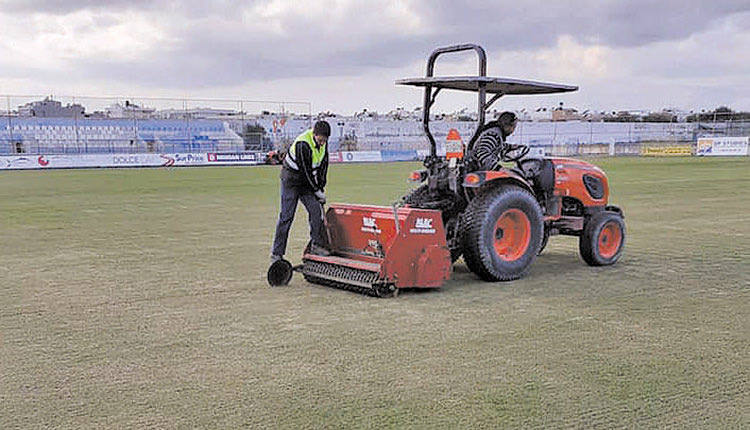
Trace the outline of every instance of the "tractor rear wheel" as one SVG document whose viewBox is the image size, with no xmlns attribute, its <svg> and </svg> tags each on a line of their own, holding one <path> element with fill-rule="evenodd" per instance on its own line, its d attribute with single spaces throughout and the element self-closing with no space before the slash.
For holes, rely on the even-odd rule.
<svg viewBox="0 0 750 430">
<path fill-rule="evenodd" d="M 462 220 L 461 242 L 465 261 L 468 267 L 484 281 L 505 281 L 517 279 L 524 276 L 535 259 L 540 248 L 544 232 L 543 216 L 538 202 L 527 190 L 514 186 L 502 186 L 477 197 L 467 207 Z"/>
<path fill-rule="evenodd" d="M 605 211 L 596 214 L 589 219 L 585 226 L 582 234 L 579 240 L 579 250 L 582 257 L 587 264 L 593 266 L 601 266 L 614 264 L 620 257 L 623 251 L 625 240 L 625 225 L 621 216 L 615 212 Z"/>
</svg>

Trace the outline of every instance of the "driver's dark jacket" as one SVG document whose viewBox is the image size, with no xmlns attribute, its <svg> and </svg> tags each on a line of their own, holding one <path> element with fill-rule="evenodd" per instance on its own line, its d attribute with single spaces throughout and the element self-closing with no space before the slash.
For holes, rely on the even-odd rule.
<svg viewBox="0 0 750 430">
<path fill-rule="evenodd" d="M 507 148 L 506 137 L 499 126 L 492 126 L 483 131 L 475 144 L 472 151 L 475 164 L 477 170 L 492 170 L 500 160 L 500 154 Z"/>
</svg>

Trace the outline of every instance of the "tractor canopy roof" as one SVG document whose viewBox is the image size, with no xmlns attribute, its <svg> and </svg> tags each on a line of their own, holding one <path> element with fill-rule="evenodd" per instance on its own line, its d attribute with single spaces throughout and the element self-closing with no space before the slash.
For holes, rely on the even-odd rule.
<svg viewBox="0 0 750 430">
<path fill-rule="evenodd" d="M 427 87 L 465 91 L 478 92 L 482 85 L 486 92 L 498 95 L 520 95 L 549 94 L 576 91 L 579 87 L 570 85 L 513 79 L 509 78 L 492 77 L 484 76 L 436 76 L 438 77 L 409 78 L 397 80 L 395 84 L 423 87 Z"/>
<path fill-rule="evenodd" d="M 477 94 L 477 111 L 478 115 L 477 126 L 466 150 L 471 151 L 485 123 L 486 112 L 494 102 L 506 95 L 518 95 L 551 94 L 576 91 L 577 86 L 487 76 L 486 69 L 486 53 L 481 46 L 474 44 L 461 44 L 438 48 L 432 51 L 428 59 L 425 78 L 410 78 L 397 80 L 395 84 L 423 87 L 424 93 L 422 117 L 424 132 L 430 144 L 430 154 L 425 160 L 426 165 L 436 159 L 436 143 L 429 126 L 430 118 L 430 110 L 441 90 L 446 89 L 473 92 Z M 436 58 L 444 54 L 454 53 L 472 50 L 476 53 L 478 61 L 478 75 L 460 76 L 434 76 Z M 487 94 L 493 94 L 490 99 L 486 100 Z"/>
</svg>

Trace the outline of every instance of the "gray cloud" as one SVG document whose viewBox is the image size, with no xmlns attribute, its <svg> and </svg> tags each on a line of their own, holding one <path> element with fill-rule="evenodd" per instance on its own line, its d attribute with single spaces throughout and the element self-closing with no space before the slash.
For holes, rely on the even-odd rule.
<svg viewBox="0 0 750 430">
<path fill-rule="evenodd" d="M 145 0 L 105 0 L 107 1 L 96 0 L 2 0 L 0 4 L 4 13 L 12 13 L 16 14 L 35 13 L 54 15 L 63 15 L 76 12 L 83 10 L 105 10 L 112 11 L 141 8 L 152 5 L 155 7 L 165 2 Z"/>
<path fill-rule="evenodd" d="M 672 1 L 652 2 L 643 0 L 627 2 L 534 1 L 514 2 L 505 5 L 492 1 L 483 2 L 425 1 L 412 3 L 415 13 L 423 19 L 426 33 L 403 35 L 399 28 L 365 37 L 356 46 L 344 42 L 359 29 L 348 25 L 353 16 L 331 16 L 329 22 L 313 22 L 301 14 L 290 15 L 279 23 L 284 31 L 280 34 L 260 33 L 253 22 L 244 23 L 236 17 L 239 6 L 234 2 L 182 2 L 177 15 L 166 17 L 170 34 L 176 41 L 173 46 L 156 47 L 152 58 L 121 64 L 111 62 L 93 63 L 89 60 L 81 63 L 91 73 L 118 73 L 158 85 L 217 84 L 241 83 L 245 80 L 293 77 L 324 76 L 359 72 L 374 67 L 399 67 L 424 56 L 433 47 L 460 42 L 480 42 L 488 51 L 527 50 L 553 46 L 560 35 L 569 35 L 584 43 L 593 43 L 614 47 L 637 47 L 660 41 L 678 40 L 700 32 L 739 11 L 750 10 L 747 1 L 725 1 L 714 4 L 698 1 Z M 121 70 L 150 70 L 163 72 L 144 75 L 131 75 Z M 46 2 L 50 11 L 68 3 L 61 2 Z M 368 12 L 356 6 L 346 10 L 352 14 Z M 172 2 L 162 2 L 161 6 L 177 10 Z M 124 2 L 114 2 L 122 8 L 130 7 Z"/>
<path fill-rule="evenodd" d="M 707 49 L 704 43 L 721 43 L 713 37 L 704 38 L 694 51 L 673 60 L 659 43 L 687 40 L 730 24 L 736 32 L 747 31 L 750 5 L 746 0 L 733 0 L 711 3 L 698 0 L 669 0 L 657 2 L 646 0 L 617 1 L 531 0 L 520 2 L 432 0 L 416 0 L 373 5 L 365 2 L 331 3 L 322 13 L 308 14 L 295 8 L 269 16 L 253 15 L 257 7 L 269 6 L 269 1 L 190 1 L 146 0 L 78 1 L 0 0 L 2 13 L 63 15 L 88 10 L 97 15 L 94 24 L 105 28 L 120 12 L 134 12 L 149 17 L 165 35 L 167 42 L 154 46 L 134 59 L 78 57 L 65 58 L 71 72 L 57 70 L 52 72 L 80 79 L 115 80 L 134 85 L 168 88 L 204 88 L 239 85 L 253 81 L 334 76 L 352 76 L 372 71 L 403 67 L 423 60 L 434 47 L 457 43 L 478 42 L 492 55 L 508 52 L 532 52 L 555 47 L 560 37 L 569 37 L 584 45 L 594 44 L 625 52 L 625 57 L 633 62 L 632 70 L 643 75 L 699 76 L 710 72 L 693 63 Z M 746 71 L 742 60 L 725 57 L 718 49 L 709 53 L 713 64 Z M 411 27 L 383 11 L 388 6 L 407 8 L 418 21 Z M 38 70 L 28 70 L 32 77 L 44 78 L 51 74 Z M 640 64 L 650 46 L 657 57 Z"/>
<path fill-rule="evenodd" d="M 698 0 L 653 2 L 648 0 L 620 1 L 591 1 L 561 0 L 553 2 L 538 0 L 511 3 L 505 7 L 494 2 L 479 3 L 471 2 L 461 5 L 449 0 L 440 0 L 435 8 L 439 23 L 450 28 L 450 22 L 461 23 L 453 27 L 452 36 L 467 35 L 471 38 L 484 41 L 491 47 L 517 49 L 530 48 L 548 45 L 554 41 L 557 35 L 567 34 L 586 42 L 593 42 L 615 47 L 638 46 L 659 41 L 681 39 L 705 29 L 715 22 L 735 13 L 750 10 L 750 4 L 746 1 L 739 0 L 710 3 Z"/>
</svg>

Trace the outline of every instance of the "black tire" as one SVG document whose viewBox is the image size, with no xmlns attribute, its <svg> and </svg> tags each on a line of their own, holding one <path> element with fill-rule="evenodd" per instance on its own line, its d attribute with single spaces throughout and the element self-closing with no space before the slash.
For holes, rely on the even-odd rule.
<svg viewBox="0 0 750 430">
<path fill-rule="evenodd" d="M 624 247 L 626 230 L 624 221 L 620 215 L 614 212 L 604 211 L 596 214 L 591 217 L 586 224 L 579 240 L 579 248 L 580 254 L 585 262 L 589 265 L 594 266 L 602 266 L 614 264 L 621 257 Z"/>
<path fill-rule="evenodd" d="M 378 285 L 374 286 L 374 291 L 376 296 L 380 298 L 392 298 L 397 296 L 399 291 L 393 284 L 388 284 L 384 285 Z"/>
<path fill-rule="evenodd" d="M 430 194 L 427 184 L 423 184 L 402 198 L 403 203 L 416 208 L 439 210 L 441 211 L 443 224 L 446 234 L 446 242 L 450 252 L 451 258 L 451 262 L 454 263 L 460 258 L 463 252 L 460 239 L 458 233 L 460 219 L 459 214 L 463 208 L 460 199 L 455 195 L 446 193 L 440 194 L 435 197 Z"/>
<path fill-rule="evenodd" d="M 288 285 L 292 277 L 293 269 L 292 264 L 288 261 L 282 258 L 272 263 L 269 268 L 267 274 L 267 280 L 270 286 L 283 286 Z"/>
<path fill-rule="evenodd" d="M 525 275 L 535 259 L 540 248 L 544 230 L 543 216 L 539 204 L 529 192 L 519 187 L 506 185 L 486 192 L 473 200 L 466 210 L 463 218 L 461 240 L 465 261 L 470 270 L 486 281 L 505 281 L 517 279 Z"/>
</svg>

